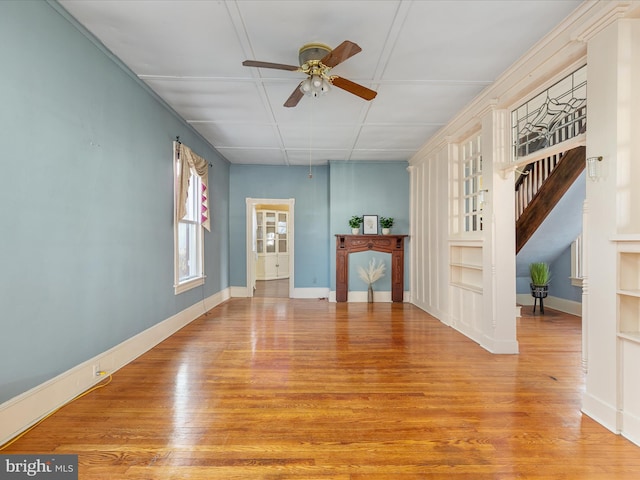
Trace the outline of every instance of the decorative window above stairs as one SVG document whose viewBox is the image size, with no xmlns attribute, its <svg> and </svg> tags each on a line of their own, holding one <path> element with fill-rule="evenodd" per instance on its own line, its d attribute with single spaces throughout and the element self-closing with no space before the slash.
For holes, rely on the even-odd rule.
<svg viewBox="0 0 640 480">
<path fill-rule="evenodd" d="M 548 88 L 523 104 L 512 112 L 513 161 L 517 162 L 536 153 L 572 139 L 586 132 L 587 86 L 587 66 L 585 65 Z"/>
</svg>

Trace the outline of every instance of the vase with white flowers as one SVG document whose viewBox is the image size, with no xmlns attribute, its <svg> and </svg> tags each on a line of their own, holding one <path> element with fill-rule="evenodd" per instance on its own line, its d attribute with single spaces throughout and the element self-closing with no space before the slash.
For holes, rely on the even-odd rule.
<svg viewBox="0 0 640 480">
<path fill-rule="evenodd" d="M 372 258 L 369 262 L 367 269 L 365 269 L 361 266 L 358 267 L 359 276 L 362 280 L 368 284 L 368 303 L 373 303 L 373 290 L 372 285 L 378 280 L 384 276 L 385 270 L 385 266 L 384 261 L 377 262 L 375 258 Z"/>
</svg>

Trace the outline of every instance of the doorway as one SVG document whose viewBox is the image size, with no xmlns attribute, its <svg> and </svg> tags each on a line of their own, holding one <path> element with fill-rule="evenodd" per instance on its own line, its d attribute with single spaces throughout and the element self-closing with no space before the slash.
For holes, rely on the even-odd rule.
<svg viewBox="0 0 640 480">
<path fill-rule="evenodd" d="M 246 198 L 246 227 L 247 237 L 246 241 L 247 291 L 247 297 L 260 297 L 293 298 L 294 287 L 294 199 L 280 199 Z"/>
</svg>

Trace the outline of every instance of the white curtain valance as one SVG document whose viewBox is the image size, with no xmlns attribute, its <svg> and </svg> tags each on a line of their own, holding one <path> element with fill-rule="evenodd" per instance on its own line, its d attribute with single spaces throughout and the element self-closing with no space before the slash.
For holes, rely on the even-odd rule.
<svg viewBox="0 0 640 480">
<path fill-rule="evenodd" d="M 179 145 L 179 156 L 181 169 L 178 190 L 178 219 L 184 218 L 187 212 L 186 205 L 189 185 L 189 181 L 192 171 L 200 177 L 202 188 L 200 201 L 201 211 L 201 223 L 203 227 L 210 231 L 210 224 L 208 198 L 208 162 L 203 158 L 196 154 L 188 147 L 181 143 Z"/>
</svg>

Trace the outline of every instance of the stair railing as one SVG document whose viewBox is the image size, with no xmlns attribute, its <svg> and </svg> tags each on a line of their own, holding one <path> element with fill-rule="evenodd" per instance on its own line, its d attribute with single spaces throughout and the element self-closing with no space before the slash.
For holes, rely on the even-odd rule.
<svg viewBox="0 0 640 480">
<path fill-rule="evenodd" d="M 516 171 L 520 174 L 515 183 L 516 220 L 519 218 L 536 194 L 544 182 L 555 168 L 560 161 L 563 154 L 559 153 L 547 157 L 526 165 L 522 171 Z"/>
</svg>

